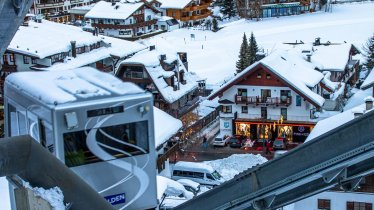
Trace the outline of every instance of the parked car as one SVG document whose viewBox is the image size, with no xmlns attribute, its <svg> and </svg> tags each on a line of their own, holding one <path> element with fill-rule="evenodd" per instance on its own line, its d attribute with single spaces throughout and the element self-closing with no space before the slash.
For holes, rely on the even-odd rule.
<svg viewBox="0 0 374 210">
<path fill-rule="evenodd" d="M 218 134 L 214 140 L 212 144 L 214 146 L 225 146 L 227 145 L 230 138 L 231 137 L 225 136 L 227 135 L 222 135 Z"/>
<path fill-rule="evenodd" d="M 241 148 L 242 146 L 242 141 L 237 138 L 233 137 L 231 137 L 228 144 L 229 144 L 230 147 L 235 148 Z"/>
<path fill-rule="evenodd" d="M 180 183 L 181 183 L 187 191 L 189 191 L 193 193 L 195 197 L 200 191 L 200 184 L 189 179 L 180 179 L 176 181 Z"/>
<path fill-rule="evenodd" d="M 282 149 L 282 150 L 286 149 L 287 144 L 287 140 L 284 138 L 276 138 L 273 144 L 274 151 L 275 150 L 277 150 Z"/>
<path fill-rule="evenodd" d="M 275 151 L 274 154 L 274 158 L 278 158 L 279 157 L 283 154 L 287 152 L 287 150 L 277 150 L 279 151 Z"/>
<path fill-rule="evenodd" d="M 255 148 L 259 147 L 263 148 L 261 147 L 266 147 L 266 144 L 268 140 L 266 139 L 262 139 L 264 138 L 260 139 L 256 139 L 253 144 L 254 149 Z"/>
<path fill-rule="evenodd" d="M 224 181 L 221 175 L 215 170 L 210 166 L 203 163 L 193 162 L 180 161 L 175 164 L 173 168 L 172 177 L 170 177 L 174 180 L 184 179 L 188 179 L 199 183 L 203 185 L 208 185 L 215 186 L 219 185 L 224 182 Z"/>
</svg>

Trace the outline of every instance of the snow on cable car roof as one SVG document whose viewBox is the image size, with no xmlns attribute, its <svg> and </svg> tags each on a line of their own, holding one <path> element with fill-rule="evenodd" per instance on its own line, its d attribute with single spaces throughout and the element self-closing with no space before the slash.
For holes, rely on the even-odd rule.
<svg viewBox="0 0 374 210">
<path fill-rule="evenodd" d="M 84 100 L 91 98 L 119 95 L 130 94 L 143 93 L 144 91 L 134 84 L 130 83 L 125 83 L 108 73 L 101 72 L 91 67 L 84 67 L 73 70 L 38 72 L 17 72 L 10 75 L 6 78 L 6 82 L 18 88 L 30 96 L 47 104 L 52 105 Z"/>
</svg>

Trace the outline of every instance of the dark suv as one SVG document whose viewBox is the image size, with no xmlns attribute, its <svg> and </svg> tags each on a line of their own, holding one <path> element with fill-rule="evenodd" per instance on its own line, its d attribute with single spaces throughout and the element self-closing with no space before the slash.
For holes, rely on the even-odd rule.
<svg viewBox="0 0 374 210">
<path fill-rule="evenodd" d="M 242 146 L 242 141 L 237 138 L 233 137 L 231 137 L 228 143 L 230 146 L 230 147 L 235 148 L 233 147 L 237 148 L 241 148 Z"/>
</svg>

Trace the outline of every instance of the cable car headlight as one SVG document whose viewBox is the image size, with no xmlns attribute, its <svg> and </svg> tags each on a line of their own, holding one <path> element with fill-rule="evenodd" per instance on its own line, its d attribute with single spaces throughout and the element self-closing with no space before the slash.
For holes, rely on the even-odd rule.
<svg viewBox="0 0 374 210">
<path fill-rule="evenodd" d="M 142 115 L 142 116 L 147 113 L 150 109 L 150 106 L 146 105 L 144 106 L 140 106 L 139 105 L 138 110 Z"/>
</svg>

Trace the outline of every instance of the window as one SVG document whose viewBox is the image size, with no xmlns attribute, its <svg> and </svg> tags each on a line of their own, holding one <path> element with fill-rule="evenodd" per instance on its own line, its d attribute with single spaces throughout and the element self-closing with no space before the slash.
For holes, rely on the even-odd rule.
<svg viewBox="0 0 374 210">
<path fill-rule="evenodd" d="M 215 180 L 211 174 L 207 173 L 206 175 L 208 179 L 213 180 Z"/>
<path fill-rule="evenodd" d="M 241 96 L 247 96 L 247 89 L 243 89 L 239 88 L 238 90 L 238 94 L 236 95 Z"/>
<path fill-rule="evenodd" d="M 287 120 L 287 108 L 281 108 L 280 112 L 281 110 L 281 116 L 283 116 L 283 120 Z"/>
<path fill-rule="evenodd" d="M 248 106 L 242 106 L 242 113 L 248 113 Z"/>
<path fill-rule="evenodd" d="M 131 30 L 126 30 L 124 31 L 119 31 L 119 35 L 131 35 Z"/>
<path fill-rule="evenodd" d="M 301 106 L 301 96 L 297 95 L 296 98 L 296 106 Z"/>
<path fill-rule="evenodd" d="M 151 19 L 151 15 L 148 15 L 147 17 L 147 21 L 150 21 Z"/>
<path fill-rule="evenodd" d="M 261 118 L 266 119 L 267 119 L 267 107 L 261 107 Z"/>
<path fill-rule="evenodd" d="M 318 199 L 318 209 L 321 210 L 329 210 L 331 209 L 330 204 L 330 200 L 326 199 Z"/>
<path fill-rule="evenodd" d="M 131 123 L 104 127 L 97 129 L 94 137 L 102 150 L 112 155 L 113 159 L 145 154 L 149 153 L 148 134 L 148 126 L 147 121 L 140 121 Z M 102 161 L 92 153 L 88 148 L 86 139 L 89 137 L 90 131 L 86 130 L 82 130 L 63 134 L 64 141 L 65 163 L 68 167 L 72 167 L 82 165 L 98 162 Z"/>
<path fill-rule="evenodd" d="M 34 58 L 32 58 L 31 61 L 32 64 L 37 64 L 36 59 Z"/>
<path fill-rule="evenodd" d="M 26 56 L 23 56 L 23 60 L 24 64 L 29 64 L 30 62 L 30 57 Z"/>
<path fill-rule="evenodd" d="M 14 54 L 9 54 L 9 56 L 10 62 L 14 62 L 15 61 Z"/>
<path fill-rule="evenodd" d="M 203 179 L 204 177 L 204 173 L 198 172 L 194 172 L 193 175 L 194 178 L 199 178 Z"/>
<path fill-rule="evenodd" d="M 152 29 L 152 25 L 149 25 L 148 28 L 148 30 L 151 30 Z"/>
<path fill-rule="evenodd" d="M 259 78 L 260 80 L 262 76 L 259 72 L 257 75 L 258 80 Z"/>
<path fill-rule="evenodd" d="M 358 202 L 351 201 L 347 202 L 347 210 L 372 210 L 372 203 Z"/>
<path fill-rule="evenodd" d="M 232 113 L 232 106 L 230 105 L 223 105 L 222 108 L 222 112 L 225 113 Z"/>
<path fill-rule="evenodd" d="M 271 77 L 270 73 L 269 75 L 268 73 L 266 76 L 266 79 L 270 79 Z"/>
</svg>

